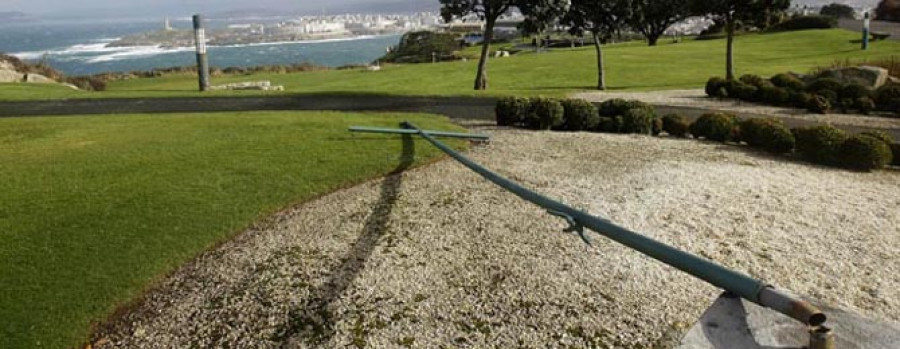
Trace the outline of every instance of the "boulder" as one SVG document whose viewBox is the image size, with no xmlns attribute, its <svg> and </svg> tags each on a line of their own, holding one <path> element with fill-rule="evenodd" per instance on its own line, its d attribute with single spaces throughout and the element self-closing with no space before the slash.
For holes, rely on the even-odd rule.
<svg viewBox="0 0 900 349">
<path fill-rule="evenodd" d="M 16 69 L 14 65 L 12 63 L 5 60 L 0 59 L 0 71 L 6 70 L 11 71 L 16 71 Z"/>
<path fill-rule="evenodd" d="M 31 83 L 55 83 L 57 82 L 52 79 L 51 79 L 39 74 L 30 73 L 26 73 L 24 78 L 24 82 Z"/>
<path fill-rule="evenodd" d="M 838 80 L 844 84 L 857 83 L 872 89 L 876 89 L 887 83 L 890 76 L 888 70 L 880 67 L 864 66 L 854 67 L 838 68 L 826 70 L 820 73 L 817 77 L 824 78 L 832 78 Z"/>
<path fill-rule="evenodd" d="M 24 74 L 18 72 L 14 70 L 10 70 L 0 69 L 0 83 L 13 83 L 22 82 L 24 78 Z"/>
</svg>

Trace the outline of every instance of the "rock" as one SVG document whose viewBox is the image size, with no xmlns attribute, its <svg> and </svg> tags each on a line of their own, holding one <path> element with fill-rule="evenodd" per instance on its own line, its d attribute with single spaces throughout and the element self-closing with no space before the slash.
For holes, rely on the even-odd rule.
<svg viewBox="0 0 900 349">
<path fill-rule="evenodd" d="M 12 63 L 5 60 L 0 60 L 0 71 L 8 70 L 9 71 L 16 71 L 16 69 L 14 65 Z"/>
<path fill-rule="evenodd" d="M 900 84 L 900 78 L 891 76 L 893 77 L 891 77 L 888 78 L 889 83 L 896 84 Z"/>
<path fill-rule="evenodd" d="M 56 83 L 56 81 L 39 74 L 30 73 L 26 73 L 24 78 L 24 82 L 31 83 Z"/>
<path fill-rule="evenodd" d="M 0 83 L 9 83 L 22 82 L 24 78 L 24 74 L 18 72 L 14 70 L 0 69 Z"/>
<path fill-rule="evenodd" d="M 889 74 L 888 70 L 878 67 L 864 66 L 858 67 L 849 67 L 826 70 L 820 73 L 817 77 L 824 78 L 832 78 L 842 82 L 843 84 L 856 83 L 867 87 L 871 89 L 876 89 L 888 82 Z"/>
<path fill-rule="evenodd" d="M 369 71 L 379 71 L 381 70 L 381 66 L 377 65 L 371 65 L 373 66 L 368 66 L 367 69 Z"/>
<path fill-rule="evenodd" d="M 74 90 L 80 90 L 80 88 L 72 84 L 66 83 L 61 83 L 62 86 L 68 87 Z"/>
</svg>

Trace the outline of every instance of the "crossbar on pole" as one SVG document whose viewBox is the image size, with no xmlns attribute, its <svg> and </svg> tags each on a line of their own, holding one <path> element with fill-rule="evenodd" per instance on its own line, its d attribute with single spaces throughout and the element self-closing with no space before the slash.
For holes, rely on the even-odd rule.
<svg viewBox="0 0 900 349">
<path fill-rule="evenodd" d="M 812 326 L 818 326 L 826 322 L 826 316 L 818 309 L 807 302 L 754 278 L 637 233 L 585 212 L 573 208 L 528 189 L 486 168 L 462 155 L 433 137 L 434 133 L 422 130 L 407 121 L 402 124 L 405 129 L 421 136 L 448 155 L 486 179 L 526 200 L 544 208 L 556 215 L 563 215 L 569 220 L 671 266 L 690 274 L 707 282 L 757 304 L 770 308 Z"/>
<path fill-rule="evenodd" d="M 393 134 L 419 134 L 420 132 L 424 132 L 430 135 L 435 136 L 453 138 L 458 138 L 482 140 L 488 140 L 491 136 L 482 134 L 473 134 L 437 131 L 428 130 L 420 131 L 408 129 L 378 128 L 374 127 L 352 126 L 348 130 L 352 132 L 370 133 Z"/>
</svg>

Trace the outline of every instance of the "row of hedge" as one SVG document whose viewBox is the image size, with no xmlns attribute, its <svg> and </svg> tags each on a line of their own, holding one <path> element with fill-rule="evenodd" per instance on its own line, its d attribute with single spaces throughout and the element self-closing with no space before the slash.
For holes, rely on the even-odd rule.
<svg viewBox="0 0 900 349">
<path fill-rule="evenodd" d="M 793 74 L 778 74 L 769 79 L 749 74 L 732 81 L 717 77 L 709 78 L 705 89 L 708 96 L 719 98 L 733 98 L 753 102 L 786 107 L 804 108 L 812 112 L 825 114 L 835 110 L 846 112 L 856 111 L 867 115 L 876 110 L 900 114 L 900 84 L 889 83 L 874 91 L 856 83 L 844 84 L 834 78 L 817 78 L 808 83 Z"/>
<path fill-rule="evenodd" d="M 497 125 L 502 126 L 512 126 L 538 130 L 582 131 L 647 134 L 658 135 L 664 132 L 673 137 L 692 137 L 711 141 L 743 143 L 773 154 L 785 154 L 795 152 L 804 159 L 813 163 L 862 170 L 871 170 L 881 168 L 892 163 L 900 167 L 900 144 L 894 143 L 890 136 L 882 132 L 869 132 L 851 136 L 841 130 L 828 125 L 805 128 L 788 129 L 780 120 L 772 118 L 756 118 L 741 120 L 732 114 L 718 113 L 705 114 L 691 124 L 684 116 L 673 114 L 658 117 L 653 107 L 643 102 L 614 99 L 595 105 L 586 101 L 575 99 L 526 98 L 511 97 L 498 100 L 496 110 Z"/>
</svg>

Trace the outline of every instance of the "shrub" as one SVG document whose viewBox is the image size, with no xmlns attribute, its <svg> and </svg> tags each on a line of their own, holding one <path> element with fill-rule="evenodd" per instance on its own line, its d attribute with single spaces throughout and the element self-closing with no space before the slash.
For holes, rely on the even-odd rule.
<svg viewBox="0 0 900 349">
<path fill-rule="evenodd" d="M 858 135 L 865 136 L 866 136 L 878 139 L 882 141 L 887 144 L 891 144 L 895 141 L 894 140 L 890 135 L 883 131 L 866 131 L 861 133 Z"/>
<path fill-rule="evenodd" d="M 751 74 L 745 74 L 740 77 L 739 80 L 742 83 L 754 86 L 758 88 L 765 86 L 768 81 L 760 76 Z"/>
<path fill-rule="evenodd" d="M 107 87 L 107 84 L 105 80 L 99 77 L 95 76 L 81 76 L 75 77 L 67 78 L 65 82 L 74 85 L 80 89 L 88 91 L 105 91 Z"/>
<path fill-rule="evenodd" d="M 819 78 L 814 81 L 807 87 L 807 91 L 812 93 L 821 94 L 821 91 L 831 91 L 838 95 L 840 91 L 844 88 L 841 82 L 835 79 L 831 78 Z"/>
<path fill-rule="evenodd" d="M 846 98 L 840 100 L 839 104 L 842 112 L 847 113 L 848 113 L 853 109 L 855 105 L 855 101 L 851 99 L 846 99 Z"/>
<path fill-rule="evenodd" d="M 882 168 L 892 162 L 892 153 L 888 144 L 876 138 L 864 135 L 856 135 L 844 141 L 840 148 L 840 155 L 842 165 L 848 168 L 867 171 Z"/>
<path fill-rule="evenodd" d="M 587 101 L 578 99 L 569 99 L 562 102 L 564 110 L 565 128 L 571 131 L 591 130 L 596 129 L 599 122 L 599 116 L 597 108 L 591 103 Z"/>
<path fill-rule="evenodd" d="M 875 93 L 875 102 L 879 110 L 900 112 L 900 84 L 892 83 L 891 84 L 887 84 L 879 88 Z"/>
<path fill-rule="evenodd" d="M 638 108 L 649 109 L 654 109 L 650 104 L 635 100 L 612 99 L 601 103 L 598 109 L 600 116 L 608 117 L 623 116 L 627 110 Z"/>
<path fill-rule="evenodd" d="M 872 111 L 876 109 L 876 104 L 872 99 L 867 97 L 863 97 L 856 100 L 854 104 L 855 108 L 865 115 L 869 115 Z"/>
<path fill-rule="evenodd" d="M 689 129 L 690 125 L 687 119 L 681 115 L 673 114 L 667 114 L 662 119 L 662 127 L 665 132 L 672 136 L 677 137 L 686 137 Z"/>
<path fill-rule="evenodd" d="M 651 134 L 653 129 L 653 122 L 656 117 L 655 113 L 652 108 L 633 108 L 627 110 L 622 116 L 621 132 L 624 133 Z"/>
<path fill-rule="evenodd" d="M 764 102 L 771 105 L 787 105 L 790 97 L 788 90 L 783 88 L 772 86 L 764 86 L 759 89 L 759 99 Z"/>
<path fill-rule="evenodd" d="M 785 21 L 775 25 L 768 30 L 773 31 L 788 31 L 812 29 L 828 29 L 837 27 L 837 21 L 836 17 L 816 15 L 811 15 L 809 16 L 795 16 Z"/>
<path fill-rule="evenodd" d="M 737 82 L 729 85 L 728 95 L 731 97 L 736 98 L 747 101 L 758 101 L 758 93 L 759 89 L 755 86 L 739 82 Z"/>
<path fill-rule="evenodd" d="M 840 104 L 839 95 L 837 92 L 830 90 L 821 90 L 816 93 L 816 94 L 821 96 L 827 99 L 832 106 L 838 105 Z"/>
<path fill-rule="evenodd" d="M 564 118 L 564 109 L 559 100 L 547 98 L 536 98 L 531 100 L 530 107 L 525 122 L 528 128 L 540 130 L 547 130 L 563 126 Z"/>
<path fill-rule="evenodd" d="M 498 100 L 495 109 L 496 120 L 498 126 L 512 126 L 521 124 L 525 119 L 530 107 L 530 102 L 528 98 L 510 97 L 505 97 Z"/>
<path fill-rule="evenodd" d="M 770 80 L 773 85 L 793 91 L 803 91 L 806 87 L 804 82 L 796 76 L 785 73 L 774 75 Z"/>
<path fill-rule="evenodd" d="M 722 113 L 714 113 L 703 115 L 690 126 L 690 131 L 695 137 L 702 138 L 713 141 L 726 142 L 734 139 L 737 127 L 737 119 L 734 115 Z"/>
<path fill-rule="evenodd" d="M 831 109 L 832 105 L 828 98 L 818 95 L 814 95 L 809 101 L 807 105 L 807 110 L 817 113 L 823 114 L 827 114 Z"/>
<path fill-rule="evenodd" d="M 900 166 L 900 143 L 892 143 L 890 146 L 893 156 L 893 158 L 892 165 L 896 166 Z"/>
<path fill-rule="evenodd" d="M 727 81 L 725 79 L 718 77 L 713 77 L 708 80 L 705 89 L 705 91 L 708 96 L 718 98 L 723 98 L 728 96 L 722 93 L 724 88 Z"/>
<path fill-rule="evenodd" d="M 796 108 L 802 108 L 806 109 L 813 97 L 812 95 L 808 93 L 795 91 L 791 91 L 789 94 L 789 101 L 791 105 Z"/>
<path fill-rule="evenodd" d="M 740 122 L 741 138 L 751 146 L 755 147 L 759 147 L 771 153 L 779 154 L 791 151 L 795 146 L 796 141 L 794 136 L 790 131 L 780 120 L 768 118 L 755 118 Z"/>
<path fill-rule="evenodd" d="M 801 128 L 792 130 L 796 140 L 796 147 L 801 156 L 810 162 L 827 165 L 833 165 L 838 164 L 840 151 L 841 146 L 848 137 L 845 132 L 830 125 L 822 125 L 808 128 Z"/>
<path fill-rule="evenodd" d="M 606 133 L 619 133 L 621 126 L 621 117 L 600 117 L 597 129 L 598 131 Z"/>
<path fill-rule="evenodd" d="M 653 136 L 657 136 L 661 134 L 663 130 L 663 123 L 661 118 L 657 117 L 655 117 L 652 121 L 652 132 L 651 132 Z"/>
<path fill-rule="evenodd" d="M 845 86 L 840 90 L 839 95 L 840 99 L 846 99 L 855 100 L 861 98 L 867 98 L 871 97 L 871 91 L 866 87 L 862 85 L 854 83 L 852 83 Z"/>
</svg>

